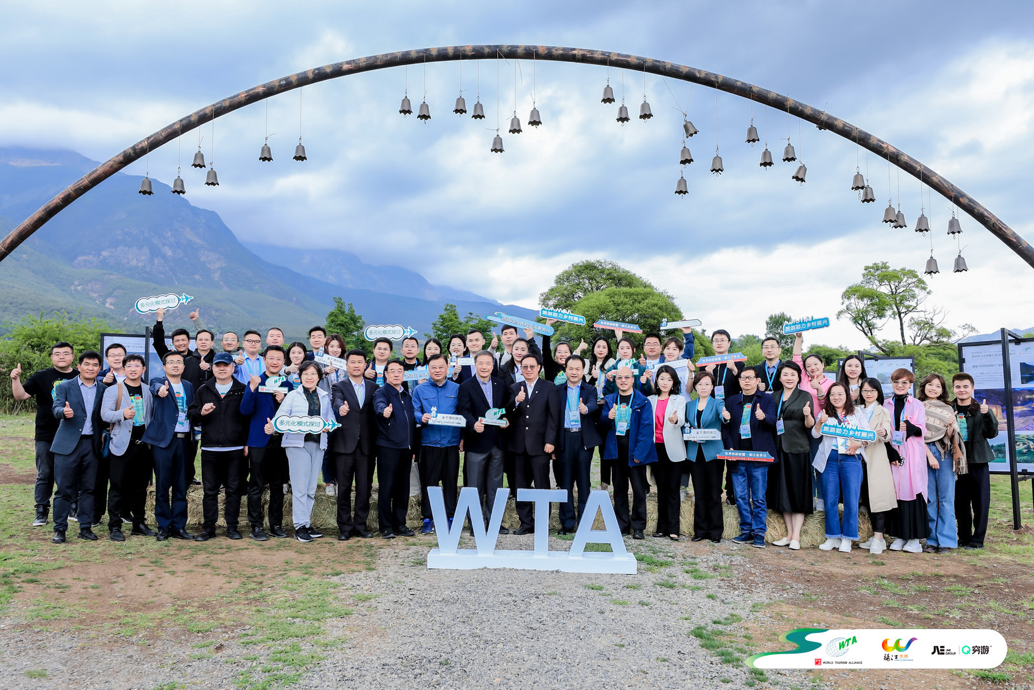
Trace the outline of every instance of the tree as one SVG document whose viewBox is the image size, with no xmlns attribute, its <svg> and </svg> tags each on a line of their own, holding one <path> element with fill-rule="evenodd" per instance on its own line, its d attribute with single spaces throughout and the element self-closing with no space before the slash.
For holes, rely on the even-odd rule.
<svg viewBox="0 0 1034 690">
<path fill-rule="evenodd" d="M 872 345 L 881 351 L 885 351 L 878 337 L 878 333 L 887 319 L 888 309 L 886 303 L 881 294 L 877 291 L 859 284 L 848 286 L 842 294 L 842 301 L 843 307 L 837 314 L 837 318 L 842 319 L 846 317 L 866 338 Z"/>
<path fill-rule="evenodd" d="M 611 288 L 647 288 L 655 290 L 651 283 L 613 262 L 604 260 L 587 260 L 572 265 L 557 275 L 553 286 L 540 295 L 540 303 L 544 308 L 565 309 L 578 312 L 574 309 L 575 304 L 589 295 Z"/>
<path fill-rule="evenodd" d="M 907 345 L 906 324 L 909 316 L 919 311 L 930 292 L 926 283 L 915 270 L 906 268 L 891 269 L 887 262 L 879 262 L 865 266 L 861 282 L 848 287 L 842 295 L 843 309 L 837 314 L 838 318 L 848 317 L 852 324 L 877 347 L 885 351 L 875 335 L 887 318 L 895 318 L 898 323 L 901 345 Z"/>
<path fill-rule="evenodd" d="M 364 350 L 369 358 L 372 354 L 373 350 L 371 341 L 366 340 L 364 333 L 366 325 L 363 316 L 357 313 L 351 301 L 346 306 L 341 297 L 333 297 L 335 307 L 328 313 L 326 326 L 329 334 L 337 333 L 343 337 L 348 349 L 357 348 Z"/>
<path fill-rule="evenodd" d="M 783 333 L 783 326 L 793 321 L 792 317 L 784 312 L 772 314 L 766 319 L 765 328 L 765 337 L 773 337 L 777 339 L 781 348 L 786 349 L 792 347 L 795 337 L 793 334 L 788 335 Z"/>
<path fill-rule="evenodd" d="M 442 343 L 443 348 L 447 348 L 448 338 L 456 333 L 466 336 L 469 330 L 476 329 L 482 332 L 486 339 L 486 346 L 491 343 L 493 329 L 497 324 L 472 312 L 468 312 L 466 318 L 460 319 L 456 305 L 446 302 L 442 311 L 432 324 L 430 333 L 423 333 L 426 338 L 435 337 Z"/>
<path fill-rule="evenodd" d="M 590 344 L 599 332 L 591 326 L 599 319 L 625 322 L 639 325 L 644 334 L 652 331 L 657 333 L 662 319 L 677 320 L 682 319 L 682 313 L 671 297 L 651 287 L 610 287 L 587 295 L 572 305 L 572 311 L 585 317 L 587 322 L 585 326 L 558 323 L 553 326 L 557 329 L 556 338 L 567 337 L 575 343 L 582 339 Z M 643 334 L 628 334 L 638 345 L 642 343 Z"/>
<path fill-rule="evenodd" d="M 909 327 L 911 344 L 916 345 L 946 343 L 950 343 L 955 336 L 954 332 L 944 325 L 947 319 L 947 311 L 937 306 L 919 313 L 920 314 L 909 319 Z"/>
</svg>

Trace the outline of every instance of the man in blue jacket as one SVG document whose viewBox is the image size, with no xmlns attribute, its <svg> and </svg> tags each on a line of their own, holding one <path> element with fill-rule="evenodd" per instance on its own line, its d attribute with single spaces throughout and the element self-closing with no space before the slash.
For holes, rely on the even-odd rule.
<svg viewBox="0 0 1034 690">
<path fill-rule="evenodd" d="M 590 471 L 594 450 L 601 442 L 596 426 L 596 417 L 599 410 L 597 389 L 583 381 L 584 371 L 584 360 L 578 355 L 570 355 L 565 365 L 566 382 L 557 384 L 558 396 L 563 409 L 556 453 L 553 462 L 553 473 L 561 488 L 568 492 L 566 502 L 559 505 L 560 535 L 573 534 L 576 528 L 573 491 L 576 479 L 578 488 L 577 517 L 580 521 L 590 490 Z"/>
<path fill-rule="evenodd" d="M 58 385 L 54 391 L 52 413 L 60 422 L 51 447 L 54 458 L 54 473 L 57 489 L 54 501 L 54 532 L 53 543 L 64 543 L 70 506 L 78 490 L 78 515 L 80 527 L 79 538 L 96 541 L 97 537 L 92 531 L 91 527 L 94 516 L 95 483 L 101 449 L 101 437 L 103 425 L 100 414 L 105 386 L 96 379 L 101 367 L 101 358 L 98 352 L 86 351 L 79 356 L 79 376 Z"/>
<path fill-rule="evenodd" d="M 459 467 L 459 448 L 463 426 L 433 425 L 429 422 L 434 415 L 458 415 L 459 384 L 448 378 L 448 360 L 443 354 L 429 356 L 427 364 L 429 380 L 415 387 L 413 394 L 414 416 L 422 426 L 419 467 L 421 478 L 421 503 L 423 518 L 422 534 L 434 533 L 431 507 L 426 487 L 442 485 L 446 512 L 451 523 L 456 508 Z"/>
<path fill-rule="evenodd" d="M 142 440 L 152 446 L 155 476 L 155 515 L 158 527 L 157 541 L 165 541 L 170 537 L 192 541 L 195 537 L 185 530 L 187 515 L 187 465 L 194 462 L 191 424 L 186 413 L 194 397 L 193 385 L 181 379 L 184 368 L 184 355 L 177 351 L 168 351 L 163 358 L 164 377 L 155 377 L 149 384 L 153 404 L 152 416 L 147 425 Z"/>
<path fill-rule="evenodd" d="M 607 430 L 602 459 L 613 460 L 614 507 L 618 523 L 623 535 L 631 532 L 634 539 L 643 540 L 647 517 L 646 504 L 646 492 L 647 486 L 646 465 L 658 461 L 654 440 L 654 425 L 652 408 L 647 397 L 635 389 L 635 375 L 629 366 L 621 366 L 615 371 L 614 382 L 618 391 L 605 396 L 601 413 L 601 426 Z M 629 513 L 628 489 L 631 482 L 633 498 L 631 518 Z"/>
<path fill-rule="evenodd" d="M 766 497 L 768 470 L 777 457 L 776 448 L 777 411 L 773 397 L 768 393 L 758 391 L 759 380 L 754 368 L 745 368 L 738 374 L 738 384 L 741 392 L 726 399 L 726 406 L 723 415 L 723 437 L 727 448 L 735 450 L 765 452 L 773 459 L 769 461 L 735 461 L 731 471 L 735 498 L 740 519 L 741 534 L 732 540 L 737 543 L 751 543 L 758 548 L 764 548 L 767 528 L 767 512 Z"/>
<path fill-rule="evenodd" d="M 267 347 L 262 356 L 267 370 L 260 376 L 252 376 L 246 389 L 240 406 L 240 414 L 250 417 L 248 434 L 244 455 L 250 469 L 247 506 L 252 538 L 257 541 L 267 541 L 268 537 L 263 527 L 265 522 L 262 500 L 265 487 L 269 485 L 269 533 L 276 537 L 283 538 L 288 534 L 282 529 L 283 513 L 283 495 L 282 486 L 289 478 L 282 475 L 281 469 L 286 463 L 286 454 L 281 445 L 281 434 L 274 432 L 272 437 L 265 433 L 265 425 L 275 414 L 286 393 L 293 389 L 293 384 L 280 374 L 286 361 L 283 347 L 272 345 Z M 284 392 L 270 392 L 262 390 L 278 388 Z"/>
</svg>

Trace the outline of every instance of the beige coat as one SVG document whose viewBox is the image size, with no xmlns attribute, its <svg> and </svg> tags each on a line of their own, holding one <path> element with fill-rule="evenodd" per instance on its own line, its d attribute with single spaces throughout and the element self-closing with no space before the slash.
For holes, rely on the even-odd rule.
<svg viewBox="0 0 1034 690">
<path fill-rule="evenodd" d="M 897 498 L 887 450 L 886 443 L 878 440 L 876 443 L 870 443 L 865 449 L 865 457 L 867 473 L 870 512 L 883 512 L 897 508 Z M 881 430 L 885 432 L 885 439 L 890 439 L 892 428 L 890 414 L 884 406 L 875 405 L 871 408 L 856 408 L 858 414 L 865 416 L 872 410 L 869 428 L 876 432 L 879 439 Z"/>
</svg>

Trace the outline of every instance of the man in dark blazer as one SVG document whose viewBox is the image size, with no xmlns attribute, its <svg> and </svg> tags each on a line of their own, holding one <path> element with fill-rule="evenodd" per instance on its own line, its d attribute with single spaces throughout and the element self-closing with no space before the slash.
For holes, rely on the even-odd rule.
<svg viewBox="0 0 1034 690">
<path fill-rule="evenodd" d="M 555 384 L 538 378 L 542 361 L 537 355 L 527 354 L 521 360 L 521 370 L 524 380 L 510 385 L 511 396 L 507 408 L 508 417 L 513 428 L 509 440 L 509 451 L 514 454 L 516 466 L 516 485 L 518 489 L 525 488 L 548 489 L 550 485 L 549 460 L 555 449 L 560 419 L 560 408 Z M 521 524 L 514 534 L 521 535 L 532 532 L 534 528 L 533 502 L 518 501 L 516 505 Z"/>
<path fill-rule="evenodd" d="M 370 457 L 375 448 L 376 423 L 373 410 L 373 397 L 377 390 L 375 382 L 363 376 L 367 362 L 365 352 L 360 349 L 352 349 L 346 355 L 348 377 L 335 384 L 332 389 L 332 399 L 336 417 L 342 428 L 332 435 L 330 451 L 335 462 L 338 482 L 337 517 L 339 540 L 346 541 L 354 535 L 370 539 L 372 535 L 367 526 L 370 504 Z M 356 495 L 354 515 L 352 511 L 351 498 L 353 479 L 355 486 Z"/>
<path fill-rule="evenodd" d="M 54 392 L 53 414 L 60 422 L 50 449 L 54 457 L 54 472 L 57 489 L 54 501 L 54 532 L 53 543 L 64 543 L 70 506 L 78 494 L 79 538 L 96 541 L 97 539 L 91 528 L 94 515 L 94 487 L 101 450 L 101 438 L 104 425 L 100 413 L 105 385 L 97 380 L 101 367 L 101 355 L 94 351 L 86 351 L 79 356 L 79 375 L 58 385 Z"/>
<path fill-rule="evenodd" d="M 571 355 L 565 365 L 566 382 L 556 385 L 561 413 L 557 448 L 553 465 L 553 473 L 561 488 L 568 491 L 567 500 L 559 505 L 560 535 L 573 534 L 576 528 L 573 492 L 576 480 L 578 489 L 577 518 L 581 519 L 591 487 L 590 472 L 594 449 L 602 444 L 596 425 L 598 413 L 598 390 L 583 380 L 585 363 L 579 355 Z"/>
<path fill-rule="evenodd" d="M 505 448 L 507 439 L 506 427 L 482 423 L 481 419 L 486 417 L 489 409 L 505 409 L 508 399 L 509 389 L 502 380 L 494 376 L 495 360 L 491 352 L 483 350 L 475 354 L 475 367 L 477 375 L 461 384 L 458 395 L 457 412 L 466 418 L 466 427 L 464 431 L 465 469 L 465 486 L 477 488 L 486 524 L 493 509 L 497 489 L 502 487 Z M 499 530 L 505 535 L 509 532 L 505 527 Z"/>
</svg>

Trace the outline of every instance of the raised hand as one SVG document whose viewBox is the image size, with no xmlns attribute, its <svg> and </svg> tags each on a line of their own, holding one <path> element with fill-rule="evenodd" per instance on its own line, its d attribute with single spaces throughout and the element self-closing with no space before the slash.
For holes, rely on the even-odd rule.
<svg viewBox="0 0 1034 690">
<path fill-rule="evenodd" d="M 557 319 L 553 318 L 546 318 L 545 321 L 546 325 L 551 325 L 555 323 L 557 323 Z"/>
<path fill-rule="evenodd" d="M 256 375 L 252 375 L 250 378 L 250 382 L 249 386 L 253 393 L 257 389 L 261 381 L 260 377 Z"/>
<path fill-rule="evenodd" d="M 195 321 L 198 319 L 199 315 L 199 308 L 189 313 L 189 318 L 191 321 Z"/>
<path fill-rule="evenodd" d="M 239 354 L 234 358 L 234 363 L 239 366 L 243 365 L 244 361 L 244 357 L 243 354 Z"/>
<path fill-rule="evenodd" d="M 490 344 L 488 349 L 493 352 L 497 348 L 498 344 L 498 335 L 493 333 L 493 337 Z"/>
<path fill-rule="evenodd" d="M 338 411 L 339 416 L 344 417 L 349 413 L 349 406 L 346 400 L 340 407 Z"/>
<path fill-rule="evenodd" d="M 201 412 L 202 415 L 207 415 L 214 411 L 216 407 L 214 403 L 208 402 L 202 407 Z"/>
<path fill-rule="evenodd" d="M 135 408 L 132 406 L 127 406 L 123 411 L 123 415 L 124 419 L 129 420 L 135 418 Z"/>
<path fill-rule="evenodd" d="M 810 379 L 809 383 L 812 388 L 818 393 L 822 393 L 822 382 L 823 376 L 821 375 Z"/>
<path fill-rule="evenodd" d="M 483 423 L 480 419 L 472 426 L 476 433 L 483 433 L 485 428 Z"/>
<path fill-rule="evenodd" d="M 376 379 L 376 371 L 372 368 L 367 368 L 364 373 L 365 378 L 370 379 Z"/>
<path fill-rule="evenodd" d="M 207 361 L 202 358 L 198 365 L 201 370 L 206 371 L 210 370 L 211 366 Z"/>
<path fill-rule="evenodd" d="M 612 420 L 616 419 L 617 406 L 615 405 L 613 406 L 612 406 L 608 414 L 608 418 Z"/>
<path fill-rule="evenodd" d="M 534 332 L 533 328 L 529 327 L 525 327 L 523 330 L 525 335 L 525 338 L 530 341 L 534 336 Z"/>
<path fill-rule="evenodd" d="M 676 412 L 672 412 L 672 413 L 668 418 L 669 422 L 672 424 L 677 424 L 678 422 L 678 416 Z"/>
<path fill-rule="evenodd" d="M 579 410 L 580 414 L 588 414 L 588 410 L 586 405 L 585 405 L 584 401 L 580 401 L 579 404 Z"/>
<path fill-rule="evenodd" d="M 390 405 L 386 406 L 383 412 L 383 416 L 386 418 L 390 418 L 391 417 L 393 412 L 393 408 L 392 404 L 388 404 Z"/>
<path fill-rule="evenodd" d="M 829 418 L 827 414 L 823 411 L 817 421 L 817 423 L 820 427 L 827 422 Z"/>
<path fill-rule="evenodd" d="M 638 361 L 641 366 L 646 367 L 647 363 L 647 361 L 645 357 L 645 355 L 641 355 Z"/>
<path fill-rule="evenodd" d="M 20 364 L 17 364 L 14 369 L 10 373 L 10 377 L 12 381 L 19 380 L 21 373 L 22 369 Z"/>
<path fill-rule="evenodd" d="M 805 417 L 811 417 L 812 414 L 811 409 L 810 401 L 808 402 L 807 402 L 803 408 L 803 413 Z"/>
<path fill-rule="evenodd" d="M 690 334 L 694 331 L 692 327 L 682 327 L 681 330 L 684 336 Z"/>
<path fill-rule="evenodd" d="M 526 398 L 525 388 L 522 386 L 519 392 L 515 398 L 515 402 L 519 403 L 523 402 Z"/>
<path fill-rule="evenodd" d="M 980 408 L 980 412 L 981 414 L 985 414 L 989 411 L 989 407 L 987 403 L 986 399 L 981 403 Z M 12 379 L 13 377 L 14 376 L 12 372 Z M 20 372 L 20 368 L 19 366 L 19 370 Z"/>
<path fill-rule="evenodd" d="M 163 398 L 167 397 L 169 389 L 169 385 L 167 381 L 159 388 L 157 393 L 159 397 Z"/>
<path fill-rule="evenodd" d="M 723 408 L 723 413 L 722 411 L 723 420 L 728 423 L 731 419 L 731 415 L 727 409 Z"/>
<path fill-rule="evenodd" d="M 267 417 L 267 421 L 263 428 L 265 435 L 272 435 L 274 432 L 274 428 L 271 419 Z"/>
<path fill-rule="evenodd" d="M 165 312 L 165 307 L 160 307 L 156 313 L 156 322 L 162 322 L 164 318 Z"/>
<path fill-rule="evenodd" d="M 899 430 L 902 432 L 906 432 L 907 428 L 906 424 L 908 420 L 907 416 L 903 416 L 901 421 Z"/>
<path fill-rule="evenodd" d="M 763 421 L 767 418 L 763 411 L 760 406 L 755 408 L 755 416 L 759 421 Z"/>
<path fill-rule="evenodd" d="M 109 370 L 105 377 L 101 380 L 105 385 L 109 385 L 113 383 L 115 379 L 114 371 Z"/>
<path fill-rule="evenodd" d="M 710 364 L 705 367 L 705 370 L 713 375 L 715 370 L 716 366 L 715 364 Z"/>
<path fill-rule="evenodd" d="M 68 402 L 66 401 L 64 409 L 63 414 L 65 418 L 70 419 L 74 416 L 74 413 Z"/>
<path fill-rule="evenodd" d="M 581 338 L 579 346 L 575 349 L 575 354 L 578 354 L 583 350 L 588 347 L 588 345 L 583 338 L 582 340 Z"/>
</svg>

